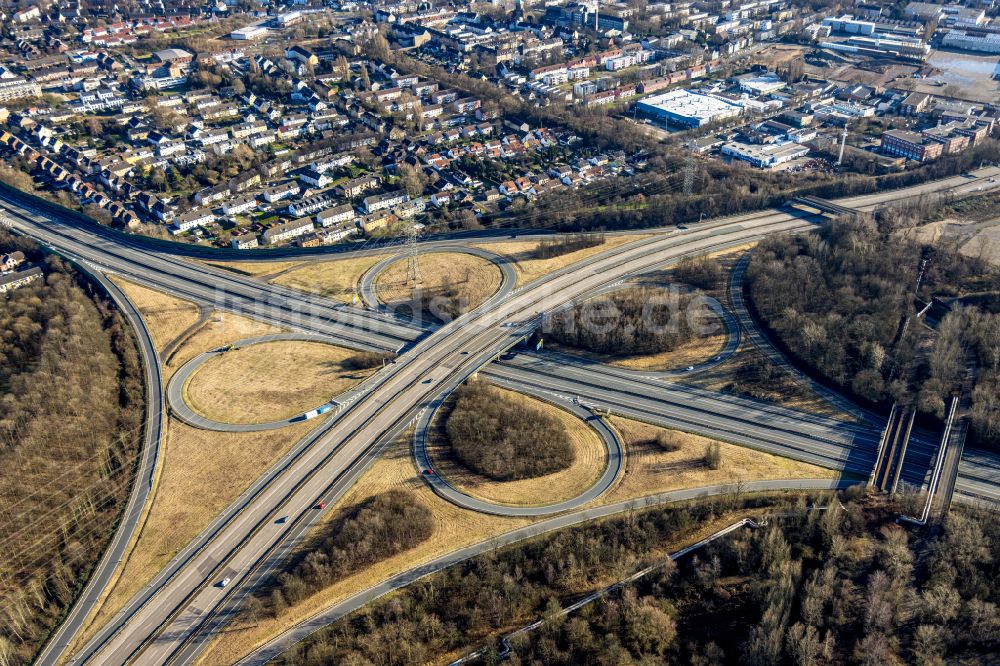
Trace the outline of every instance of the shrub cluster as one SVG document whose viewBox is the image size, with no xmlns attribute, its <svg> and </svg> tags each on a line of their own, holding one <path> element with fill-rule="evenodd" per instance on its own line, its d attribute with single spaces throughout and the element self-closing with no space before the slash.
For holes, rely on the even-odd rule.
<svg viewBox="0 0 1000 666">
<path fill-rule="evenodd" d="M 605 354 L 625 356 L 658 353 L 673 350 L 695 338 L 703 321 L 701 314 L 704 310 L 695 300 L 694 296 L 652 287 L 643 287 L 623 290 L 606 296 L 595 298 L 553 315 L 546 323 L 547 334 L 556 342 L 579 349 Z"/>
<path fill-rule="evenodd" d="M 362 351 L 344 359 L 342 362 L 342 367 L 349 370 L 364 370 L 381 367 L 383 363 L 394 358 L 393 354 L 386 352 L 376 352 Z"/>
<path fill-rule="evenodd" d="M 584 249 L 601 245 L 606 241 L 603 233 L 580 233 L 551 240 L 544 240 L 534 249 L 532 258 L 539 259 L 548 259 Z"/>
<path fill-rule="evenodd" d="M 451 450 L 461 463 L 475 471 L 497 481 L 505 481 L 537 477 L 569 467 L 575 459 L 568 434 L 558 419 L 542 410 L 507 399 L 498 389 L 483 382 L 471 382 L 457 391 L 455 404 L 447 416 L 445 429 Z"/>
<path fill-rule="evenodd" d="M 270 589 L 270 611 L 276 615 L 315 592 L 352 573 L 414 547 L 430 537 L 434 528 L 432 512 L 412 493 L 402 490 L 390 490 L 346 511 L 346 515 L 330 524 L 326 535 L 294 563 L 289 570 L 279 574 Z"/>
</svg>

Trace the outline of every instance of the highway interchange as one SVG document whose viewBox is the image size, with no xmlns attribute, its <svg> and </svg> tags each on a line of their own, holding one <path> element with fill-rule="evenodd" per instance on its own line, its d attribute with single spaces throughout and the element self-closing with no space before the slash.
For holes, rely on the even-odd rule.
<svg viewBox="0 0 1000 666">
<path fill-rule="evenodd" d="M 566 268 L 519 289 L 503 289 L 478 308 L 451 323 L 430 330 L 385 311 L 349 306 L 192 262 L 187 259 L 37 213 L 21 201 L 0 204 L 16 230 L 30 235 L 93 272 L 111 272 L 205 306 L 239 313 L 291 330 L 362 349 L 401 350 L 397 361 L 374 375 L 333 417 L 323 422 L 227 509 L 146 588 L 70 660 L 74 663 L 190 663 L 236 608 L 238 600 L 298 541 L 317 514 L 309 510 L 320 498 L 332 502 L 342 495 L 390 441 L 429 406 L 481 368 L 497 383 L 553 400 L 576 396 L 586 405 L 690 430 L 859 474 L 869 472 L 882 423 L 872 416 L 854 424 L 700 390 L 577 359 L 524 353 L 500 364 L 490 362 L 530 334 L 541 315 L 684 256 L 738 246 L 768 235 L 812 228 L 812 219 L 786 211 L 767 211 L 706 222 L 684 232 L 674 230 L 631 242 Z M 934 191 L 972 192 L 983 188 L 1000 170 L 987 168 L 973 180 L 959 177 L 906 190 L 851 198 L 837 202 L 860 210 Z M 996 498 L 1000 466 L 988 455 L 972 451 L 963 459 L 957 491 L 968 495 Z M 39 663 L 56 663 L 83 621 L 116 557 L 109 553 L 84 595 Z M 937 444 L 931 434 L 919 436 L 903 475 L 912 483 L 921 483 Z M 160 434 L 150 432 L 141 477 L 150 475 Z M 141 334 L 147 365 L 159 358 Z M 115 541 L 118 545 L 134 526 L 127 517 Z M 455 241 L 433 241 L 426 249 L 448 249 Z M 225 590 L 211 584 L 226 576 L 233 581 Z M 274 522 L 278 514 L 295 517 L 288 524 Z M 130 316 L 141 332 L 145 325 Z M 133 496 L 142 500 L 141 486 Z"/>
</svg>

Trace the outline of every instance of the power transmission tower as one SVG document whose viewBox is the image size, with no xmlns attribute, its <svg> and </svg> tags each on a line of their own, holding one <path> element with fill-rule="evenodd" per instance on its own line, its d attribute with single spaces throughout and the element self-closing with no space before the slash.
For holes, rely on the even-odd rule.
<svg viewBox="0 0 1000 666">
<path fill-rule="evenodd" d="M 685 159 L 685 163 L 682 170 L 683 178 L 683 194 L 690 195 L 693 190 L 695 175 L 695 169 L 694 158 L 689 154 Z"/>
<path fill-rule="evenodd" d="M 421 280 L 418 261 L 418 257 L 419 251 L 417 241 L 417 230 L 415 222 L 408 226 L 407 243 L 408 267 L 407 281 L 412 282 L 415 287 Z"/>
</svg>

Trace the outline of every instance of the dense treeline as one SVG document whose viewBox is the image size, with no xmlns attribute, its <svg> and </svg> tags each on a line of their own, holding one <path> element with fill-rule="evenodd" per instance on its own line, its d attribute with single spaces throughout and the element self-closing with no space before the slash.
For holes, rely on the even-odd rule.
<svg viewBox="0 0 1000 666">
<path fill-rule="evenodd" d="M 983 262 L 940 248 L 921 247 L 897 233 L 898 217 L 874 219 L 860 218 L 836 220 L 824 226 L 819 233 L 769 239 L 756 250 L 747 273 L 750 299 L 758 315 L 794 355 L 844 389 L 870 401 L 904 398 L 908 393 L 916 394 L 920 411 L 942 417 L 947 397 L 956 389 L 964 367 L 958 322 L 942 321 L 929 356 L 915 348 L 923 332 L 915 319 L 914 297 L 928 301 L 940 294 L 956 294 L 997 281 L 996 273 Z"/>
<path fill-rule="evenodd" d="M 650 663 L 731 664 L 757 666 L 847 663 L 877 666 L 892 664 L 993 663 L 1000 645 L 1000 615 L 996 606 L 1000 593 L 996 576 L 1000 559 L 1000 531 L 992 514 L 952 513 L 941 535 L 913 534 L 894 524 L 890 513 L 852 501 L 845 508 L 801 513 L 716 543 L 676 568 L 669 565 L 600 603 L 591 604 L 569 618 L 554 618 L 536 631 L 513 638 L 510 663 L 544 665 Z"/>
<path fill-rule="evenodd" d="M 681 260 L 673 269 L 673 273 L 678 281 L 705 290 L 709 290 L 718 286 L 722 277 L 722 270 L 718 261 L 709 257 L 702 256 L 700 257 L 688 257 Z"/>
<path fill-rule="evenodd" d="M 540 242 L 532 253 L 532 258 L 539 259 L 548 259 L 584 249 L 601 245 L 605 242 L 605 234 L 576 234 L 555 239 L 546 239 Z"/>
<path fill-rule="evenodd" d="M 249 613 L 257 615 L 264 611 L 277 615 L 312 594 L 357 571 L 410 549 L 431 537 L 434 527 L 433 517 L 428 507 L 409 491 L 393 489 L 345 510 L 344 515 L 322 528 L 326 533 L 294 560 L 286 571 L 282 572 L 248 605 Z"/>
<path fill-rule="evenodd" d="M 5 535 L 0 551 L 0 664 L 28 663 L 86 582 L 114 530 L 119 511 L 130 490 L 142 429 L 144 393 L 140 357 L 126 322 L 56 258 L 45 259 L 31 242 L 0 234 L 0 250 L 22 249 L 32 261 L 43 263 L 46 277 L 0 297 L 0 470 L 0 531 Z"/>
<path fill-rule="evenodd" d="M 818 234 L 767 240 L 756 252 L 748 271 L 749 293 L 756 312 L 792 354 L 846 390 L 869 400 L 901 399 L 913 402 L 922 413 L 943 419 L 952 397 L 958 394 L 969 368 L 973 368 L 970 416 L 970 444 L 1000 451 L 1000 279 L 996 270 L 977 258 L 965 257 L 945 247 L 919 246 L 900 232 L 926 218 L 930 211 L 917 208 L 887 210 L 876 220 L 839 220 L 828 225 Z M 738 384 L 760 387 L 776 379 L 767 367 L 748 366 L 742 369 Z M 930 338 L 915 318 L 914 300 L 936 303 L 927 316 L 940 318 Z"/>
<path fill-rule="evenodd" d="M 686 507 L 660 507 L 570 529 L 478 557 L 417 582 L 400 593 L 370 605 L 346 619 L 325 628 L 280 656 L 276 663 L 315 666 L 322 664 L 393 664 L 401 666 L 430 663 L 442 655 L 457 650 L 474 650 L 495 631 L 531 622 L 562 599 L 572 598 L 597 586 L 617 580 L 651 562 L 651 551 L 662 546 L 665 539 L 680 539 L 696 530 L 699 524 L 732 507 L 734 499 L 730 497 Z"/>
<path fill-rule="evenodd" d="M 621 290 L 606 296 L 595 298 L 554 314 L 547 319 L 545 330 L 547 335 L 560 344 L 599 353 L 624 356 L 671 351 L 695 338 L 707 324 L 704 305 L 696 296 L 672 290 L 650 287 L 639 287 Z"/>
<path fill-rule="evenodd" d="M 956 384 L 963 381 L 968 361 L 974 360 L 975 373 L 969 412 L 970 438 L 973 444 L 1000 452 L 1000 313 L 984 312 L 977 307 L 964 307 L 958 306 L 946 315 L 939 328 L 939 340 L 931 360 L 932 374 L 942 377 L 941 382 Z M 944 404 L 936 405 L 943 412 Z"/>
<path fill-rule="evenodd" d="M 481 381 L 472 381 L 455 392 L 455 403 L 446 417 L 445 430 L 451 451 L 460 462 L 471 469 L 494 480 L 503 481 L 537 477 L 569 467 L 575 458 L 566 428 L 557 418 L 533 406 L 509 399 L 495 387 Z"/>
</svg>

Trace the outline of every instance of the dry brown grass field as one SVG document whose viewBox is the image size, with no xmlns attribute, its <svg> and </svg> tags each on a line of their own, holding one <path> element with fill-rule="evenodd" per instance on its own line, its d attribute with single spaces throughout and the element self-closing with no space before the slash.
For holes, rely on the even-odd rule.
<svg viewBox="0 0 1000 666">
<path fill-rule="evenodd" d="M 168 381 L 169 377 L 186 362 L 201 353 L 244 339 L 283 332 L 280 328 L 231 313 L 214 311 L 204 326 L 199 328 L 193 335 L 182 342 L 167 362 L 164 382 Z"/>
<path fill-rule="evenodd" d="M 203 530 L 218 513 L 232 502 L 262 473 L 312 428 L 317 422 L 304 422 L 279 430 L 254 433 L 228 433 L 199 430 L 170 417 L 167 425 L 155 495 L 136 543 L 85 635 L 90 635 L 92 631 L 111 618 L 121 607 L 165 566 L 173 556 Z"/>
<path fill-rule="evenodd" d="M 543 276 L 604 251 L 644 238 L 648 238 L 651 234 L 629 235 L 607 236 L 602 244 L 547 259 L 532 259 L 532 252 L 540 245 L 540 241 L 513 241 L 493 243 L 482 243 L 474 246 L 504 255 L 515 262 L 518 277 L 517 286 L 528 284 Z"/>
<path fill-rule="evenodd" d="M 603 504 L 676 489 L 768 479 L 819 478 L 835 478 L 838 474 L 827 469 L 720 441 L 721 467 L 713 471 L 703 463 L 706 447 L 714 440 L 694 434 L 672 431 L 645 423 L 613 416 L 609 421 L 622 437 L 626 450 L 625 471 L 618 484 L 597 501 Z M 655 442 L 656 434 L 669 432 L 680 447 L 677 451 L 666 451 Z"/>
<path fill-rule="evenodd" d="M 153 342 L 158 351 L 162 351 L 165 346 L 197 321 L 199 316 L 199 309 L 195 304 L 134 283 L 113 274 L 110 279 L 120 288 L 140 311 L 150 331 Z"/>
<path fill-rule="evenodd" d="M 301 261 L 263 261 L 229 262 L 205 261 L 207 265 L 245 275 L 256 277 L 262 277 L 271 275 L 291 269 L 304 263 Z"/>
<path fill-rule="evenodd" d="M 193 410 L 210 419 L 231 423 L 258 423 L 290 418 L 320 405 L 353 386 L 372 373 L 347 369 L 341 363 L 356 352 L 344 348 L 317 342 L 297 341 L 277 341 L 254 345 L 216 356 L 197 369 L 184 388 L 185 397 Z"/>
<path fill-rule="evenodd" d="M 434 253 L 419 254 L 417 263 L 421 278 L 419 288 L 432 295 L 446 289 L 472 309 L 486 300 L 499 289 L 502 277 L 500 271 L 492 262 L 477 256 L 461 253 Z M 380 301 L 390 305 L 408 302 L 413 298 L 414 286 L 408 279 L 408 260 L 404 258 L 389 265 L 376 279 L 375 286 Z"/>
<path fill-rule="evenodd" d="M 361 278 L 369 269 L 388 255 L 374 255 L 328 261 L 316 261 L 304 262 L 301 266 L 274 278 L 272 283 L 350 303 L 357 293 L 357 285 Z"/>
</svg>

